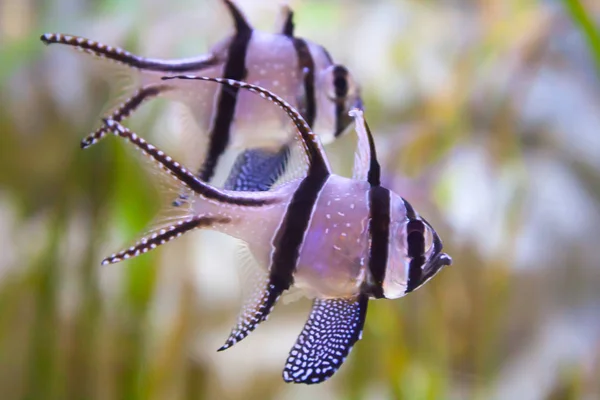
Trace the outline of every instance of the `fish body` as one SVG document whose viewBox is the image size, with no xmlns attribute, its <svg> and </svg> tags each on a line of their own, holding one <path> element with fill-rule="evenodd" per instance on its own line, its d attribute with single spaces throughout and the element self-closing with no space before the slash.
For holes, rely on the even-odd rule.
<svg viewBox="0 0 600 400">
<path fill-rule="evenodd" d="M 76 36 L 51 33 L 42 35 L 41 40 L 46 44 L 63 44 L 99 58 L 111 61 L 125 67 L 136 80 L 135 90 L 117 107 L 109 112 L 105 117 L 117 122 L 124 120 L 144 103 L 153 98 L 164 97 L 183 102 L 189 109 L 198 130 L 194 135 L 201 137 L 202 149 L 194 149 L 190 155 L 200 165 L 197 174 L 204 181 L 212 181 L 226 151 L 247 152 L 260 148 L 262 159 L 269 152 L 275 160 L 294 135 L 287 120 L 277 109 L 263 102 L 257 102 L 251 93 L 234 88 L 217 85 L 191 85 L 184 81 L 161 81 L 162 75 L 184 73 L 245 81 L 274 91 L 300 112 L 313 130 L 327 143 L 342 134 L 351 123 L 347 112 L 352 108 L 362 105 L 359 90 L 351 75 L 345 67 L 334 62 L 326 49 L 311 41 L 294 36 L 293 12 L 286 6 L 282 7 L 281 25 L 275 34 L 254 30 L 236 5 L 231 0 L 222 0 L 232 17 L 235 29 L 234 33 L 213 46 L 207 54 L 191 58 L 175 60 L 150 59 L 133 54 L 121 49 Z M 238 161 L 247 157 L 241 153 L 227 181 L 255 190 L 269 186 L 284 170 L 286 159 L 279 159 L 282 164 L 273 163 L 271 170 L 265 173 L 265 164 L 258 172 Z M 104 124 L 82 141 L 82 148 L 88 147 L 104 137 L 107 131 Z M 240 189 L 229 185 L 228 189 Z"/>
<path fill-rule="evenodd" d="M 342 364 L 353 346 L 361 337 L 369 299 L 402 297 L 420 287 L 445 266 L 451 264 L 451 258 L 443 252 L 440 238 L 428 222 L 417 214 L 409 202 L 381 185 L 379 165 L 372 136 L 361 110 L 352 110 L 358 136 L 353 178 L 345 178 L 332 173 L 318 136 L 313 133 L 303 116 L 283 99 L 263 88 L 233 80 L 185 75 L 162 78 L 168 81 L 175 79 L 213 82 L 257 94 L 282 108 L 295 125 L 307 165 L 306 173 L 301 177 L 273 186 L 270 191 L 246 192 L 219 189 L 204 182 L 166 154 L 115 121 L 106 119 L 106 129 L 127 140 L 155 161 L 190 192 L 188 214 L 176 223 L 160 229 L 129 248 L 104 259 L 103 264 L 113 263 L 144 253 L 193 229 L 200 228 L 220 231 L 246 242 L 251 256 L 259 266 L 258 278 L 237 322 L 221 350 L 227 349 L 244 338 L 267 318 L 283 292 L 295 286 L 314 298 L 312 311 L 288 357 L 283 373 L 284 381 L 309 384 L 322 382 L 332 376 Z"/>
</svg>

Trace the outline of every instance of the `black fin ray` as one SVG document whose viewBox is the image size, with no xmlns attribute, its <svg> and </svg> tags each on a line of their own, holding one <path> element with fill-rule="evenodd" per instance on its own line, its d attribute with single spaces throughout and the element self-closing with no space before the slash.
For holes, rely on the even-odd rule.
<svg viewBox="0 0 600 400">
<path fill-rule="evenodd" d="M 361 338 L 367 310 L 368 298 L 365 294 L 361 294 L 355 299 L 315 299 L 312 310 L 303 330 L 299 336 L 290 353 L 283 371 L 283 377 L 286 382 L 312 384 L 322 382 L 331 377 L 340 367 L 356 342 Z"/>
<path fill-rule="evenodd" d="M 120 122 L 127 118 L 134 111 L 144 103 L 151 99 L 159 96 L 163 93 L 172 89 L 174 89 L 171 86 L 163 84 L 150 84 L 136 90 L 135 92 L 109 114 L 107 118 L 116 122 Z M 109 132 L 105 124 L 84 138 L 81 142 L 81 148 L 85 149 L 93 145 L 105 137 Z"/>
<path fill-rule="evenodd" d="M 246 304 L 238 319 L 237 325 L 233 328 L 228 338 L 225 343 L 218 351 L 226 350 L 249 335 L 262 322 L 268 319 L 270 313 L 283 292 L 287 287 L 278 283 L 270 277 L 267 277 L 255 290 L 252 294 L 251 301 Z"/>
<path fill-rule="evenodd" d="M 189 170 L 173 159 L 165 153 L 119 123 L 108 119 L 104 121 L 108 128 L 116 135 L 125 139 L 135 146 L 145 154 L 156 162 L 159 167 L 168 173 L 182 184 L 197 194 L 207 199 L 215 200 L 223 203 L 244 206 L 260 207 L 271 203 L 275 199 L 264 196 L 252 196 L 241 193 L 227 193 L 221 190 L 215 188 L 201 181 Z"/>
<path fill-rule="evenodd" d="M 109 60 L 129 67 L 149 71 L 154 71 L 168 73 L 176 73 L 196 71 L 215 65 L 220 61 L 212 54 L 186 59 L 165 60 L 142 57 L 131 53 L 118 47 L 111 46 L 79 36 L 56 33 L 45 33 L 39 38 L 45 45 L 56 44 L 60 44 L 72 47 L 79 51 L 90 54 L 96 57 Z"/>
<path fill-rule="evenodd" d="M 152 250 L 190 231 L 198 228 L 211 226 L 215 224 L 226 223 L 230 222 L 230 218 L 206 216 L 195 216 L 177 222 L 173 224 L 156 230 L 143 237 L 135 244 L 127 249 L 123 250 L 104 259 L 100 264 L 104 265 L 117 263 L 126 259 L 133 258 Z"/>
<path fill-rule="evenodd" d="M 311 171 L 325 175 L 329 175 L 331 171 L 325 152 L 319 138 L 311 129 L 309 125 L 299 112 L 294 109 L 288 102 L 266 89 L 255 85 L 230 79 L 215 78 L 202 76 L 188 75 L 177 75 L 175 76 L 166 76 L 162 78 L 163 80 L 178 79 L 208 81 L 237 88 L 244 89 L 257 94 L 262 97 L 274 103 L 284 110 L 296 127 L 301 138 L 304 149 L 311 165 Z"/>
</svg>

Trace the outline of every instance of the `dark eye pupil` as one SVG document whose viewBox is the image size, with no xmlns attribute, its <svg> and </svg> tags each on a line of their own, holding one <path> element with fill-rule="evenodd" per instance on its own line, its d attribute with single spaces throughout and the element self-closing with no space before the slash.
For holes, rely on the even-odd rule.
<svg viewBox="0 0 600 400">
<path fill-rule="evenodd" d="M 335 91 L 335 96 L 338 98 L 343 98 L 347 95 L 348 91 L 348 72 L 346 68 L 342 66 L 335 66 L 333 73 L 334 78 L 333 83 Z"/>
</svg>

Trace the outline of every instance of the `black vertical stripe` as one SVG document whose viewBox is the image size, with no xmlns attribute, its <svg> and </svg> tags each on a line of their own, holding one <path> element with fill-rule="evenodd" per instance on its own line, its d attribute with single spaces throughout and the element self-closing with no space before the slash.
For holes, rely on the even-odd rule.
<svg viewBox="0 0 600 400">
<path fill-rule="evenodd" d="M 293 275 L 299 258 L 301 246 L 306 232 L 310 224 L 312 212 L 319 195 L 323 188 L 329 176 L 328 172 L 320 169 L 320 167 L 311 167 L 307 176 L 300 184 L 294 194 L 272 243 L 274 250 L 271 258 L 270 273 L 270 280 L 272 284 L 288 289 L 293 282 Z"/>
<path fill-rule="evenodd" d="M 292 38 L 293 43 L 297 56 L 299 65 L 298 66 L 300 71 L 303 76 L 304 92 L 304 98 L 305 104 L 303 105 L 301 113 L 311 129 L 314 125 L 316 114 L 316 103 L 315 86 L 314 61 L 307 44 L 303 39 L 297 38 Z"/>
<path fill-rule="evenodd" d="M 419 219 L 413 219 L 408 222 L 406 230 L 407 238 L 407 254 L 410 259 L 408 279 L 406 292 L 408 293 L 419 287 L 422 281 L 422 267 L 425 262 L 425 224 Z"/>
<path fill-rule="evenodd" d="M 211 131 L 209 134 L 209 140 L 207 156 L 199 172 L 199 178 L 203 181 L 208 181 L 213 177 L 216 165 L 219 159 L 225 151 L 230 139 L 230 130 L 232 122 L 234 118 L 239 88 L 233 87 L 221 87 L 219 90 L 219 97 Z M 252 30 L 236 7 L 230 1 L 226 1 L 234 18 L 236 27 L 236 34 L 232 40 L 228 51 L 227 60 L 225 64 L 223 78 L 232 79 L 242 81 L 247 77 L 246 60 L 248 46 L 252 36 Z"/>
<path fill-rule="evenodd" d="M 292 10 L 288 10 L 288 13 L 285 20 L 281 33 L 286 36 L 293 37 L 295 25 L 294 26 L 293 18 L 294 14 Z"/>
<path fill-rule="evenodd" d="M 236 34 L 240 34 L 242 32 L 251 32 L 252 28 L 251 27 L 242 13 L 236 5 L 230 0 L 224 0 L 225 5 L 227 6 L 228 10 L 233 18 L 236 31 Z"/>
<path fill-rule="evenodd" d="M 374 297 L 379 298 L 384 297 L 383 288 L 383 283 L 385 276 L 388 257 L 388 253 L 390 221 L 390 191 L 380 186 L 373 186 L 369 192 L 369 211 L 370 215 L 369 226 L 370 245 L 369 254 L 368 266 L 371 278 L 370 286 L 369 290 Z"/>
<path fill-rule="evenodd" d="M 333 81 L 335 96 L 335 137 L 339 136 L 345 129 L 348 123 L 349 119 L 346 113 L 346 107 L 345 100 L 349 90 L 348 81 L 348 71 L 343 65 L 335 65 L 333 72 Z"/>
</svg>

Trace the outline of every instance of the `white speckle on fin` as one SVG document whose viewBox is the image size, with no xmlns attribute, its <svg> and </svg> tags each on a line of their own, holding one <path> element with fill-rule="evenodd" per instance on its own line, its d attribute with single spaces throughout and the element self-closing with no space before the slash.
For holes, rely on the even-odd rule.
<svg viewBox="0 0 600 400">
<path fill-rule="evenodd" d="M 356 342 L 361 338 L 366 314 L 368 299 L 366 295 L 362 295 L 353 299 L 316 299 L 309 317 L 295 344 L 289 354 L 283 373 L 283 378 L 287 382 L 311 384 L 323 382 L 332 376 L 340 367 Z"/>
</svg>

